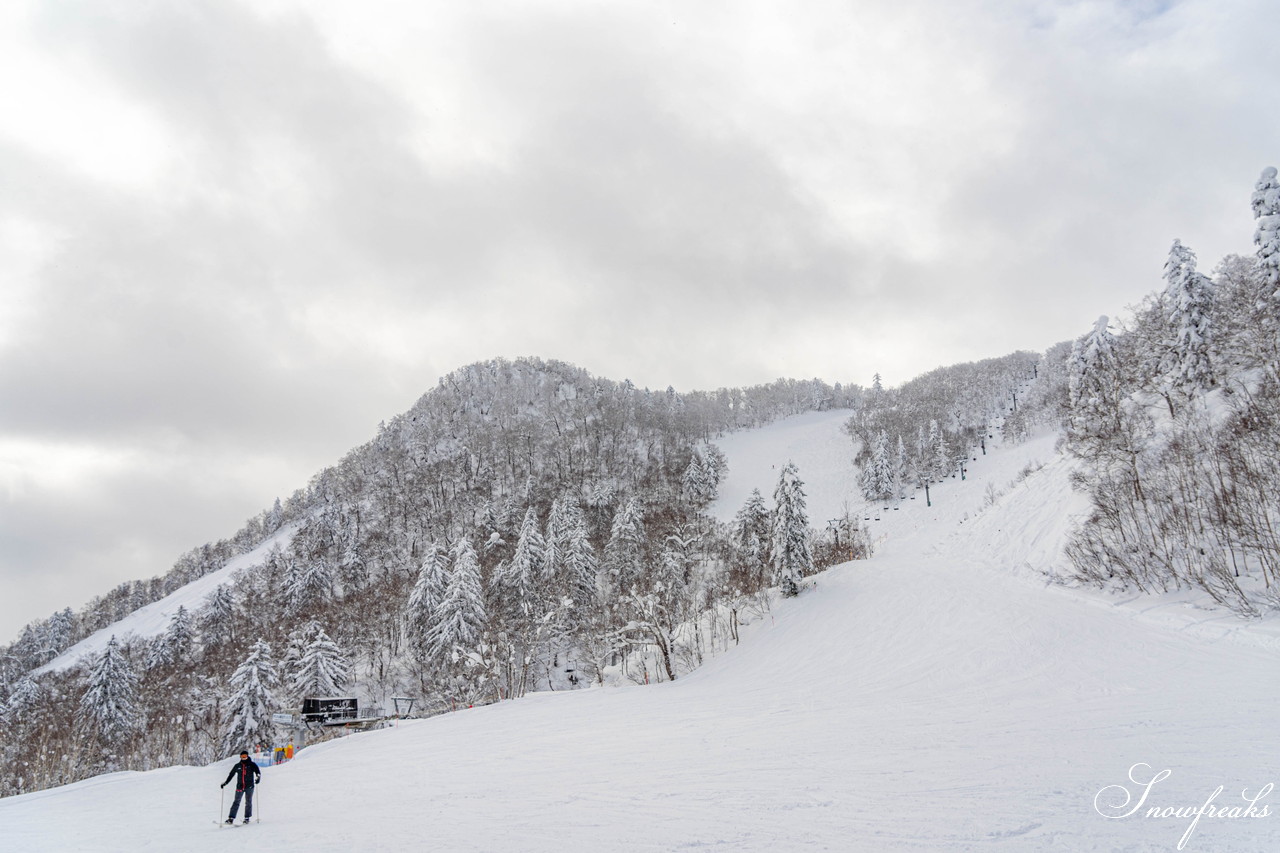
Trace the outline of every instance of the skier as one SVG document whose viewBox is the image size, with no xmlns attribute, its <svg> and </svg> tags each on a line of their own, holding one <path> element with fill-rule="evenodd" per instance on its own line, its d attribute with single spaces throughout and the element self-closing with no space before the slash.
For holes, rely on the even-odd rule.
<svg viewBox="0 0 1280 853">
<path fill-rule="evenodd" d="M 224 788 L 233 778 L 237 778 L 237 785 L 235 795 L 226 824 L 233 825 L 243 796 L 245 803 L 245 814 L 243 823 L 248 824 L 252 815 L 252 798 L 255 786 L 260 780 L 261 776 L 259 766 L 252 761 L 247 750 L 241 750 L 239 763 L 234 766 L 220 787 Z"/>
</svg>

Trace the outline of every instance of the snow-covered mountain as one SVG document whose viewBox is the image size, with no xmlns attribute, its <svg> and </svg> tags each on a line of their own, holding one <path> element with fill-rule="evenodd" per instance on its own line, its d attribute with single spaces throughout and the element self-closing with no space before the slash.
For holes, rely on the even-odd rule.
<svg viewBox="0 0 1280 853">
<path fill-rule="evenodd" d="M 1044 571 L 1057 565 L 1073 517 L 1088 506 L 1068 488 L 1069 461 L 1055 452 L 1053 434 L 1008 447 L 995 441 L 958 477 L 895 507 L 864 507 L 878 547 L 873 559 L 844 564 L 812 577 L 800 598 L 779 602 L 744 631 L 742 643 L 676 681 L 657 685 L 542 693 L 306 748 L 291 764 L 265 768 L 256 826 L 219 830 L 219 789 L 229 764 L 116 774 L 0 801 L 0 834 L 9 850 L 39 851 L 276 849 L 306 851 L 439 849 L 484 851 L 815 850 L 902 851 L 1173 850 L 1258 851 L 1280 849 L 1280 802 L 1268 786 L 1276 781 L 1279 626 L 1275 617 L 1247 622 L 1176 595 L 1123 600 L 1046 583 Z M 849 500 L 851 471 L 819 456 L 842 425 L 833 414 L 801 416 L 722 440 L 730 471 L 716 513 L 730 514 L 750 488 L 771 489 L 779 462 L 795 457 L 810 494 L 813 523 Z M 1192 815 L 1206 804 L 1226 814 Z"/>
</svg>

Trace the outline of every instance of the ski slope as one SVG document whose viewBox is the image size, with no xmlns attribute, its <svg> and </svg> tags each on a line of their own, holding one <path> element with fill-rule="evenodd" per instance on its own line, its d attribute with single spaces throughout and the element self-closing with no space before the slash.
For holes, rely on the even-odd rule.
<svg viewBox="0 0 1280 853">
<path fill-rule="evenodd" d="M 165 631 L 180 607 L 185 607 L 193 616 L 204 604 L 206 599 L 221 585 L 230 582 L 237 571 L 264 563 L 273 547 L 286 548 L 297 530 L 295 524 L 283 527 L 252 550 L 231 559 L 224 566 L 185 585 L 166 596 L 131 613 L 122 619 L 91 634 L 36 671 L 40 673 L 66 669 L 85 656 L 101 654 L 112 636 L 122 639 L 129 636 L 139 640 L 157 636 Z"/>
<path fill-rule="evenodd" d="M 878 543 L 876 557 L 821 573 L 799 598 L 782 602 L 735 648 L 674 683 L 536 695 L 351 737 L 304 750 L 291 764 L 264 768 L 260 825 L 217 829 L 219 784 L 233 763 L 108 776 L 0 802 L 0 834 L 6 849 L 26 851 L 407 851 L 1171 851 L 1280 851 L 1280 798 L 1270 793 L 1254 806 L 1264 817 L 1244 817 L 1243 791 L 1254 797 L 1276 779 L 1280 739 L 1275 619 L 1249 624 L 1183 599 L 1119 599 L 1047 585 L 1037 569 L 1056 564 L 1073 516 L 1084 510 L 1050 436 L 978 457 L 966 477 L 937 487 L 931 508 L 918 499 L 867 517 Z M 766 497 L 787 450 L 830 441 L 839 419 L 806 416 L 805 425 L 787 422 L 722 441 L 733 478 L 764 477 Z M 1214 806 L 1239 806 L 1238 817 L 1202 817 L 1184 841 L 1193 817 L 1144 817 L 1147 808 L 1199 808 L 1220 787 Z M 812 495 L 837 494 L 850 473 L 796 460 Z M 1137 813 L 1121 818 L 1121 785 L 1136 799 L 1141 792 L 1128 773 L 1143 781 L 1168 768 Z"/>
<path fill-rule="evenodd" d="M 748 499 L 753 488 L 759 490 L 767 506 L 772 506 L 772 497 L 781 469 L 789 462 L 794 462 L 804 483 L 811 524 L 821 529 L 828 520 L 840 516 L 846 506 L 852 509 L 862 505 L 853 458 L 855 445 L 842 426 L 854 413 L 848 409 L 804 413 L 787 418 L 763 428 L 732 433 L 715 441 L 728 459 L 728 470 L 709 513 L 727 523 Z"/>
</svg>

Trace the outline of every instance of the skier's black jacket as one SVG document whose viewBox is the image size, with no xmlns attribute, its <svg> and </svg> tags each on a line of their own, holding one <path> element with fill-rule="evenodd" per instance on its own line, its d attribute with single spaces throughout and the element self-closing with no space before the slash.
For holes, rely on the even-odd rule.
<svg viewBox="0 0 1280 853">
<path fill-rule="evenodd" d="M 236 790 L 244 790 L 253 788 L 260 778 L 260 768 L 252 759 L 246 758 L 234 765 L 223 785 L 224 786 L 238 775 Z"/>
</svg>

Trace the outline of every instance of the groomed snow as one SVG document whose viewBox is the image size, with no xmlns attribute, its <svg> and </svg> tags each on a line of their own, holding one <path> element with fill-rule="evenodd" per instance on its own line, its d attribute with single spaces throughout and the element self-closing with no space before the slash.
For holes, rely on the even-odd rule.
<svg viewBox="0 0 1280 853">
<path fill-rule="evenodd" d="M 862 505 L 857 484 L 857 471 L 853 463 L 854 444 L 842 427 L 853 413 L 847 409 L 807 413 L 787 418 L 763 428 L 732 433 L 713 442 L 726 454 L 730 466 L 709 513 L 727 523 L 749 498 L 752 489 L 758 489 L 770 508 L 780 471 L 789 462 L 795 462 L 804 483 L 811 523 L 820 529 L 830 519 L 840 516 L 845 506 L 856 508 Z"/>
<path fill-rule="evenodd" d="M 796 851 L 1168 851 L 1176 849 L 1192 818 L 1142 816 L 1149 807 L 1200 807 L 1221 784 L 1215 805 L 1247 806 L 1241 797 L 1277 780 L 1280 692 L 1272 621 L 1249 625 L 1175 601 L 1159 602 L 1160 612 L 1199 616 L 1148 618 L 1144 605 L 1046 585 L 1037 567 L 1056 564 L 1072 516 L 1084 508 L 1066 486 L 1067 468 L 1048 437 L 978 457 L 967 479 L 938 487 L 933 508 L 911 500 L 869 522 L 881 544 L 874 559 L 823 572 L 799 598 L 779 604 L 737 647 L 675 683 L 538 695 L 355 736 L 302 751 L 289 765 L 265 768 L 259 826 L 218 830 L 219 789 L 231 763 L 105 777 L 0 802 L 0 835 L 7 849 L 27 851 L 405 851 Z M 1280 799 L 1270 794 L 1268 817 L 1201 818 L 1184 850 L 1259 851 L 1280 849 Z M 784 450 L 805 446 L 795 424 L 784 422 L 751 435 L 755 456 L 725 440 L 733 475 L 786 462 Z M 1136 815 L 1108 820 L 1094 806 L 1116 812 L 1121 787 L 1142 794 L 1126 777 L 1134 765 L 1140 781 L 1169 768 Z M 815 495 L 828 471 L 795 459 Z M 834 420 L 814 417 L 815 441 L 827 441 Z M 1200 616 L 1231 627 L 1205 632 Z"/>
<path fill-rule="evenodd" d="M 138 639 L 146 639 L 164 633 L 181 605 L 194 615 L 203 605 L 207 597 L 223 584 L 229 582 L 237 571 L 263 563 L 274 547 L 286 548 L 296 530 L 296 525 L 287 525 L 265 540 L 257 547 L 228 561 L 222 568 L 201 577 L 158 600 L 135 611 L 124 618 L 88 636 L 39 669 L 38 673 L 63 670 L 87 655 L 100 655 L 113 635 L 122 640 L 128 636 Z"/>
</svg>

